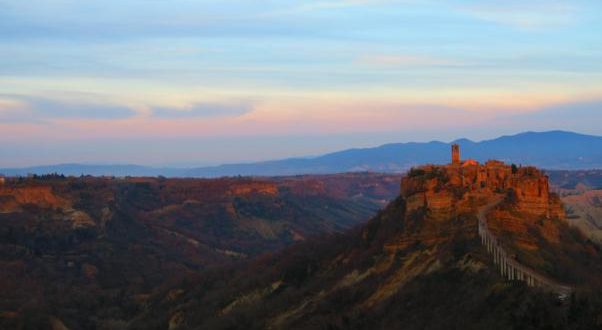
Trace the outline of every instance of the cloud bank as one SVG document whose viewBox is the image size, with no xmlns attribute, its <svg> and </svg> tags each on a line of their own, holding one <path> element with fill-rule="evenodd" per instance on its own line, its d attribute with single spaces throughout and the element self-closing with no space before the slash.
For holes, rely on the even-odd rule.
<svg viewBox="0 0 602 330">
<path fill-rule="evenodd" d="M 299 156 L 354 146 L 400 141 L 468 138 L 479 139 L 531 129 L 567 129 L 600 135 L 598 101 L 602 92 L 602 48 L 602 2 L 595 0 L 509 0 L 500 5 L 500 1 L 452 0 L 383 0 L 265 1 L 59 0 L 22 1 L 0 0 L 0 129 L 4 144 L 11 144 L 15 150 L 0 149 L 0 163 L 10 154 L 27 166 L 50 162 L 50 154 L 66 156 L 75 149 L 72 161 L 85 160 L 92 162 L 105 160 L 160 164 L 162 152 L 174 159 L 203 163 Z M 198 153 L 177 146 L 196 146 Z M 82 143 L 82 147 L 73 149 L 73 140 Z M 85 152 L 87 142 L 95 152 Z"/>
</svg>

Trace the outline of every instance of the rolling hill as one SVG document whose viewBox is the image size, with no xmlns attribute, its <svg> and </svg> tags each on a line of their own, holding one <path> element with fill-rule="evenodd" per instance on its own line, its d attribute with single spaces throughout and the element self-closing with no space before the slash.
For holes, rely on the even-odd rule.
<svg viewBox="0 0 602 330">
<path fill-rule="evenodd" d="M 193 168 L 157 168 L 133 165 L 87 165 L 69 164 L 24 168 L 0 169 L 0 173 L 13 176 L 17 175 L 58 173 L 77 176 L 84 174 L 94 175 L 135 176 L 197 177 L 248 176 L 268 176 L 310 174 L 325 174 L 367 171 L 393 173 L 403 172 L 416 165 L 427 163 L 447 163 L 450 144 L 457 143 L 461 145 L 463 158 L 473 158 L 479 161 L 485 161 L 489 159 L 498 159 L 510 163 L 532 165 L 548 169 L 581 169 L 602 168 L 602 137 L 562 131 L 550 131 L 548 132 L 529 132 L 477 142 L 466 139 L 461 139 L 448 143 L 435 141 L 423 143 L 402 143 L 388 144 L 373 148 L 351 149 L 311 158 L 298 158 L 241 164 L 228 164 L 217 166 Z"/>
</svg>

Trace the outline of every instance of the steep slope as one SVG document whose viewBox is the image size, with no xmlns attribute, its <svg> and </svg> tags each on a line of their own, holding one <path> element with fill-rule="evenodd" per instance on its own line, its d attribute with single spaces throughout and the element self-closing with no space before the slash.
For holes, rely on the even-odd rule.
<svg viewBox="0 0 602 330">
<path fill-rule="evenodd" d="M 580 229 L 589 238 L 598 244 L 602 244 L 602 203 L 599 203 L 602 199 L 602 170 L 582 170 L 578 171 L 547 171 L 553 190 L 559 194 L 565 207 L 569 224 Z"/>
<path fill-rule="evenodd" d="M 471 168 L 427 166 L 411 171 L 402 183 L 402 195 L 365 226 L 349 233 L 307 242 L 238 268 L 221 270 L 192 279 L 176 287 L 167 287 L 153 298 L 145 311 L 129 324 L 130 328 L 211 329 L 468 329 L 596 329 L 602 326 L 601 253 L 595 246 L 567 227 L 557 198 L 546 191 L 547 181 L 541 172 L 531 168 L 517 169 L 496 162 Z M 551 277 L 571 272 L 579 275 L 571 278 L 577 293 L 562 303 L 554 293 L 528 286 L 521 281 L 509 282 L 500 276 L 477 234 L 477 210 L 499 198 L 505 200 L 487 219 L 512 249 L 529 251 L 546 260 L 554 260 L 557 272 L 521 259 L 535 269 Z M 529 250 L 514 242 L 533 240 L 537 249 Z M 519 225 L 528 227 L 527 231 L 512 229 L 519 219 L 525 219 Z M 498 213 L 512 215 L 499 217 Z"/>
<path fill-rule="evenodd" d="M 573 194 L 565 196 L 561 199 L 567 208 L 567 217 L 569 222 L 584 232 L 591 239 L 601 245 L 602 245 L 602 190 L 592 190 L 577 194 Z"/>
</svg>

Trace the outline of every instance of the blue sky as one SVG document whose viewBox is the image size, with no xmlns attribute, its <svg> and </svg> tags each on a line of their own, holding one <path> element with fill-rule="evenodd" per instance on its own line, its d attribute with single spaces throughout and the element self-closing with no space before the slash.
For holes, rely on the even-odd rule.
<svg viewBox="0 0 602 330">
<path fill-rule="evenodd" d="M 58 0 L 0 1 L 0 128 L 3 140 L 0 149 L 0 166 L 20 166 L 69 162 L 100 163 L 135 163 L 153 165 L 198 165 L 318 154 L 343 148 L 404 141 L 447 140 L 463 137 L 482 139 L 525 130 L 563 129 L 601 135 L 602 73 L 602 1 L 514 1 L 409 0 L 401 1 L 338 0 L 324 1 L 222 1 L 163 0 L 81 1 Z"/>
</svg>

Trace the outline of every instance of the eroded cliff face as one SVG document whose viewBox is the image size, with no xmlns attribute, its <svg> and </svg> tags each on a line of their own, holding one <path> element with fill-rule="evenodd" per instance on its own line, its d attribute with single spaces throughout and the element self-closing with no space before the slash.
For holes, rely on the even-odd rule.
<svg viewBox="0 0 602 330">
<path fill-rule="evenodd" d="M 46 220 L 62 222 L 69 224 L 71 229 L 75 229 L 91 227 L 96 225 L 92 218 L 85 211 L 74 209 L 72 201 L 56 193 L 51 186 L 47 185 L 17 186 L 0 186 L 0 213 L 4 213 L 8 214 L 15 213 L 26 213 L 30 212 L 45 216 Z"/>
<path fill-rule="evenodd" d="M 406 212 L 403 216 L 404 232 L 397 241 L 387 245 L 388 250 L 397 251 L 418 244 L 440 244 L 462 237 L 476 236 L 476 215 L 480 207 L 498 201 L 498 205 L 488 213 L 488 225 L 491 231 L 507 246 L 509 251 L 531 267 L 537 269 L 554 269 L 553 257 L 546 254 L 550 247 L 559 248 L 567 243 L 568 228 L 563 207 L 559 197 L 549 191 L 548 177 L 541 171 L 533 167 L 517 167 L 494 161 L 482 165 L 473 161 L 455 165 L 437 166 L 431 165 L 413 169 L 401 181 L 401 195 L 405 202 Z"/>
<path fill-rule="evenodd" d="M 426 212 L 429 218 L 435 220 L 445 220 L 473 210 L 484 202 L 498 196 L 506 196 L 512 203 L 515 210 L 526 215 L 530 218 L 540 218 L 565 217 L 559 198 L 549 192 L 548 178 L 544 173 L 533 167 L 516 168 L 497 161 L 490 161 L 483 165 L 473 161 L 460 165 L 435 166 L 429 165 L 414 169 L 401 181 L 401 194 L 406 200 L 409 213 L 419 210 Z"/>
<path fill-rule="evenodd" d="M 579 194 L 575 194 L 562 197 L 563 204 L 564 202 L 567 207 L 567 218 L 571 225 L 576 226 L 586 234 L 586 236 L 601 245 L 602 245 L 602 190 L 592 190 Z"/>
<path fill-rule="evenodd" d="M 512 237 L 512 241 L 518 248 L 528 250 L 537 250 L 539 236 L 553 244 L 559 242 L 560 234 L 558 222 L 564 221 L 565 215 L 560 199 L 549 191 L 548 177 L 541 171 L 533 167 L 513 167 L 497 161 L 490 161 L 485 164 L 469 161 L 459 165 L 434 166 L 429 165 L 414 169 L 401 181 L 401 194 L 406 202 L 405 222 L 412 223 L 413 219 L 421 218 L 420 234 L 422 238 L 445 240 L 445 232 L 452 232 L 459 229 L 454 226 L 454 222 L 459 222 L 475 215 L 479 207 L 498 199 L 504 202 L 489 214 L 489 224 L 492 231 L 503 236 Z M 402 247 L 413 242 L 407 242 L 397 246 Z"/>
<path fill-rule="evenodd" d="M 0 212 L 11 212 L 18 211 L 23 207 L 27 205 L 32 205 L 44 209 L 48 209 L 69 208 L 71 205 L 67 200 L 55 194 L 50 186 L 32 186 L 18 187 L 0 186 Z"/>
<path fill-rule="evenodd" d="M 243 183 L 239 183 L 233 184 L 230 188 L 227 193 L 230 196 L 245 196 L 253 194 L 258 194 L 271 195 L 273 196 L 278 194 L 278 188 L 276 184 L 271 182 L 245 182 Z"/>
</svg>

